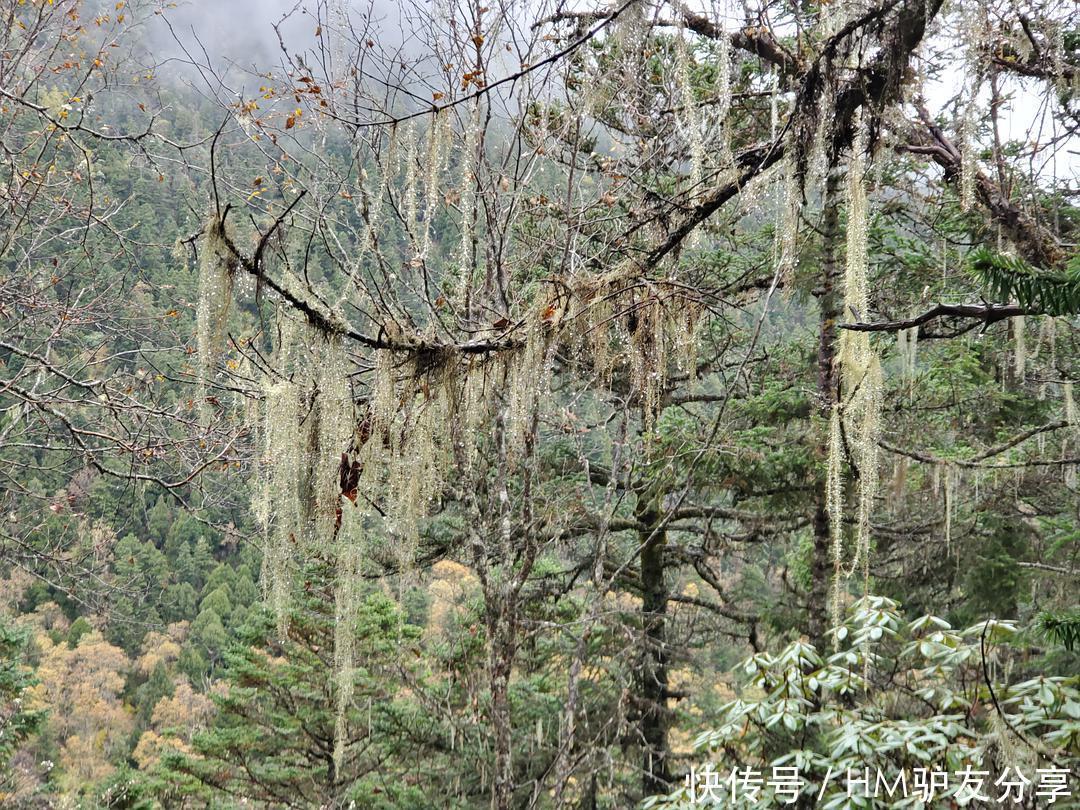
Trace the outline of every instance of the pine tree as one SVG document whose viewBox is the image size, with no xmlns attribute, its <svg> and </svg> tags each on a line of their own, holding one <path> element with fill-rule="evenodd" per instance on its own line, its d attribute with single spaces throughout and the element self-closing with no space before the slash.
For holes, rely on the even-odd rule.
<svg viewBox="0 0 1080 810">
<path fill-rule="evenodd" d="M 211 663 L 216 663 L 222 655 L 229 641 L 229 637 L 222 620 L 221 616 L 212 606 L 201 610 L 192 625 L 192 632 L 193 638 L 201 647 L 201 651 Z"/>
<path fill-rule="evenodd" d="M 182 581 L 169 586 L 162 597 L 162 609 L 164 617 L 170 622 L 177 621 L 190 620 L 195 617 L 197 609 L 197 594 L 190 582 Z"/>
<path fill-rule="evenodd" d="M 159 548 L 163 546 L 175 517 L 164 496 L 159 496 L 156 502 L 147 515 L 147 530 L 149 539 L 155 543 Z"/>
<path fill-rule="evenodd" d="M 405 623 L 398 608 L 385 596 L 370 593 L 360 601 L 355 629 L 356 662 L 352 698 L 345 712 L 345 745 L 341 766 L 335 770 L 333 756 L 338 712 L 334 666 L 334 606 L 328 566 L 321 564 L 308 567 L 303 597 L 290 607 L 287 617 L 288 639 L 276 639 L 276 619 L 264 609 L 256 610 L 234 646 L 226 654 L 221 672 L 225 689 L 214 697 L 218 711 L 209 729 L 193 737 L 190 755 L 175 751 L 165 754 L 153 779 L 157 793 L 165 806 L 238 797 L 279 806 L 344 807 L 354 800 L 361 807 L 429 807 L 420 792 L 393 776 L 394 735 L 385 727 L 391 716 L 390 703 L 399 695 L 400 681 L 395 673 L 402 654 L 416 642 L 420 630 Z"/>
</svg>

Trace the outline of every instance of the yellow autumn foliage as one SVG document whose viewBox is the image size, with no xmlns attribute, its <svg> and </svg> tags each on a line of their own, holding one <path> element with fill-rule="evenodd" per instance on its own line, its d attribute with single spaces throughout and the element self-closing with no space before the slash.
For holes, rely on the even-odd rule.
<svg viewBox="0 0 1080 810">
<path fill-rule="evenodd" d="M 65 792 L 73 792 L 110 774 L 114 768 L 109 759 L 126 749 L 127 741 L 133 727 L 132 710 L 122 702 L 121 695 L 131 663 L 122 649 L 109 643 L 98 630 L 84 634 L 74 650 L 65 643 L 54 644 L 44 632 L 37 636 L 36 643 L 41 652 L 41 661 L 36 674 L 40 682 L 29 691 L 29 699 L 32 707 L 49 708 L 48 723 L 50 733 L 58 740 L 60 748 L 59 760 L 64 772 L 60 785 Z"/>
<path fill-rule="evenodd" d="M 449 560 L 441 560 L 432 567 L 433 579 L 428 587 L 431 603 L 426 631 L 431 634 L 442 634 L 450 631 L 454 618 L 462 614 L 469 599 L 477 594 L 479 584 L 475 574 L 465 566 Z"/>
<path fill-rule="evenodd" d="M 189 623 L 185 621 L 171 624 L 166 628 L 165 632 L 151 631 L 146 634 L 141 646 L 141 653 L 136 662 L 136 668 L 142 674 L 147 676 L 160 664 L 170 665 L 179 659 L 182 644 L 187 635 Z"/>
<path fill-rule="evenodd" d="M 156 704 L 151 717 L 151 727 L 141 734 L 132 755 L 142 771 L 150 769 L 156 765 L 165 751 L 169 750 L 190 753 L 191 749 L 189 744 L 193 735 L 206 726 L 214 710 L 213 702 L 207 695 L 196 692 L 185 679 L 176 684 L 173 696 L 165 696 Z"/>
</svg>

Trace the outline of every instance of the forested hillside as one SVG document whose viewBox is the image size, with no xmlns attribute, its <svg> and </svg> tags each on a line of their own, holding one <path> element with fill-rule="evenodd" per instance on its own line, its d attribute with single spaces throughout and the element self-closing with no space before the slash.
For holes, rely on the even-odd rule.
<svg viewBox="0 0 1080 810">
<path fill-rule="evenodd" d="M 98 0 L 0 0 L 0 806 L 15 808 L 257 808 L 1080 807 L 1080 392 L 1080 13 L 1070 0 L 579 0 L 323 0 L 245 5 Z"/>
</svg>

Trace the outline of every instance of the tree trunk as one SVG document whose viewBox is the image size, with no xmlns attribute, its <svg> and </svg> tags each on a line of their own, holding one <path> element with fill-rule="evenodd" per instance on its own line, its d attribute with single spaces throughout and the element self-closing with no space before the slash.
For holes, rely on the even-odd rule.
<svg viewBox="0 0 1080 810">
<path fill-rule="evenodd" d="M 839 219 L 839 173 L 830 171 L 826 185 L 824 204 L 822 268 L 821 285 L 817 294 L 820 313 L 819 342 L 817 358 L 818 410 L 827 427 L 836 396 L 836 383 L 834 366 L 837 338 L 836 324 L 839 313 L 835 281 L 841 271 Z M 810 595 L 808 609 L 807 627 L 811 640 L 820 647 L 827 630 L 827 608 L 832 574 L 830 524 L 827 508 L 827 479 L 822 475 L 817 480 L 813 528 Z M 828 458 L 828 427 L 820 432 L 817 457 Z"/>
<path fill-rule="evenodd" d="M 512 804 L 514 787 L 512 757 L 512 741 L 511 714 L 509 696 L 509 682 L 516 651 L 516 628 L 514 620 L 517 605 L 507 605 L 508 601 L 514 600 L 514 594 L 500 593 L 496 599 L 498 606 L 489 618 L 488 629 L 491 639 L 490 660 L 491 716 L 495 738 L 495 768 L 492 795 L 492 810 L 510 810 Z"/>
<path fill-rule="evenodd" d="M 492 810 L 510 810 L 513 801 L 514 789 L 512 718 L 509 694 L 509 684 L 515 661 L 518 644 L 520 593 L 535 560 L 536 547 L 528 531 L 520 540 L 518 570 L 514 570 L 512 562 L 515 558 L 512 529 L 513 515 L 508 479 L 507 439 L 505 413 L 501 413 L 496 424 L 499 458 L 497 479 L 498 523 L 493 528 L 497 538 L 495 552 L 498 564 L 480 575 L 485 601 L 485 621 L 489 647 L 489 671 L 491 698 L 490 715 L 494 733 L 495 760 L 491 804 Z M 524 526 L 531 526 L 531 516 L 528 506 L 531 491 L 529 480 L 526 474 L 521 497 L 522 509 L 519 519 Z M 477 571 L 484 571 L 485 544 L 477 543 Z"/>
<path fill-rule="evenodd" d="M 668 594 L 665 578 L 665 563 L 666 531 L 657 529 L 662 518 L 658 493 L 648 492 L 642 494 L 636 516 L 643 527 L 639 534 L 641 570 L 643 630 L 643 664 L 641 674 L 641 730 L 643 741 L 643 796 L 669 793 L 670 783 L 668 768 L 668 735 L 670 717 L 667 705 L 668 687 L 666 632 L 666 618 Z"/>
</svg>

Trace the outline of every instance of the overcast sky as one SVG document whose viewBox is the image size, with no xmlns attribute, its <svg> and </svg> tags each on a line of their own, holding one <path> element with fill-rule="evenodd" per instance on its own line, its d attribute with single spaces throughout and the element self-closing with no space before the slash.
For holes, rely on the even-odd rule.
<svg viewBox="0 0 1080 810">
<path fill-rule="evenodd" d="M 273 69 L 281 63 L 282 55 L 274 25 L 280 23 L 283 37 L 291 53 L 307 51 L 314 42 L 316 23 L 308 10 L 315 7 L 315 0 L 187 0 L 168 12 L 174 31 L 191 47 L 196 36 L 215 62 L 231 61 L 244 68 Z M 1052 122 L 1035 94 L 1017 84 L 1012 88 L 1016 96 L 1011 108 L 1002 116 L 1003 138 L 1026 139 L 1030 130 L 1037 133 L 1040 123 L 1048 136 Z M 398 0 L 340 0 L 359 13 L 370 8 L 381 22 L 380 45 L 392 47 L 408 39 L 412 23 L 402 18 Z M 926 87 L 928 102 L 935 113 L 954 95 L 962 82 L 961 63 L 963 50 L 956 48 L 956 64 L 936 82 Z M 690 0 L 712 15 L 729 18 L 729 28 L 735 28 L 739 18 L 738 5 L 726 0 Z M 1064 151 L 1051 160 L 1059 176 L 1080 180 L 1080 155 Z M 159 23 L 153 28 L 157 56 L 178 55 L 178 50 L 170 33 Z M 568 5 L 601 6 L 606 0 L 596 0 L 592 3 L 582 0 Z M 550 5 L 544 0 L 535 0 L 536 13 Z M 430 3 L 434 8 L 436 0 L 418 0 Z"/>
</svg>

